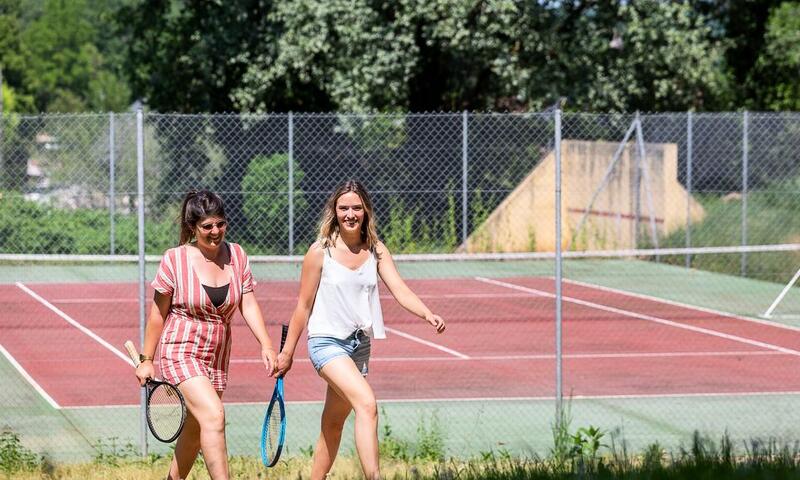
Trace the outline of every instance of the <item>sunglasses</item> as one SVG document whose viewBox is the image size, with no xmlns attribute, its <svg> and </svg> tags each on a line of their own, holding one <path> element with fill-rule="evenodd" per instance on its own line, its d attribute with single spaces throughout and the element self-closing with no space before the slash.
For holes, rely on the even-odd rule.
<svg viewBox="0 0 800 480">
<path fill-rule="evenodd" d="M 215 223 L 207 223 L 201 224 L 200 223 L 199 228 L 204 231 L 209 232 L 216 226 L 216 227 L 221 230 L 227 227 L 227 221 L 223 220 Z"/>
</svg>

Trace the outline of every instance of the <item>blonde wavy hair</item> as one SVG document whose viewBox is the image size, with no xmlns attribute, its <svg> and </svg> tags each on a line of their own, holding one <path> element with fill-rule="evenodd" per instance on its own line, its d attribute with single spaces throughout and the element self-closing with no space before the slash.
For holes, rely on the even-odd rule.
<svg viewBox="0 0 800 480">
<path fill-rule="evenodd" d="M 336 204 L 339 198 L 346 193 L 353 192 L 359 196 L 363 204 L 365 214 L 361 230 L 361 240 L 366 243 L 368 250 L 374 251 L 379 241 L 374 213 L 373 203 L 366 189 L 360 182 L 351 179 L 339 184 L 334 190 L 326 202 L 322 214 L 319 226 L 318 241 L 323 248 L 332 247 L 339 235 L 339 226 L 336 213 Z"/>
</svg>

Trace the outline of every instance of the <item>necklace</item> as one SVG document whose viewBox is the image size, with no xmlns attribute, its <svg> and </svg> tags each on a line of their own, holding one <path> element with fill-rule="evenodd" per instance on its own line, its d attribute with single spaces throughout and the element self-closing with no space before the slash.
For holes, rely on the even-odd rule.
<svg viewBox="0 0 800 480">
<path fill-rule="evenodd" d="M 197 248 L 201 254 L 201 255 L 205 262 L 212 263 L 216 263 L 219 258 L 220 254 L 220 250 L 218 249 L 217 249 L 212 258 L 209 258 L 203 250 L 198 247 Z"/>
</svg>

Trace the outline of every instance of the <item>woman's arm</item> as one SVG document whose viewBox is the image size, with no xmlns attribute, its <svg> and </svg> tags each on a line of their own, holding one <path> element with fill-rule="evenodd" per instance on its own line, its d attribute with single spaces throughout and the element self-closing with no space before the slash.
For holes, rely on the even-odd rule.
<svg viewBox="0 0 800 480">
<path fill-rule="evenodd" d="M 378 256 L 378 273 L 394 297 L 402 307 L 411 313 L 426 320 L 436 329 L 437 333 L 442 333 L 445 329 L 445 322 L 440 316 L 433 313 L 407 285 L 401 277 L 392 258 L 391 254 L 388 249 L 381 241 L 376 247 L 376 252 Z"/>
<path fill-rule="evenodd" d="M 239 307 L 240 312 L 245 320 L 250 330 L 261 346 L 261 356 L 267 371 L 270 376 L 274 375 L 277 364 L 276 359 L 276 354 L 266 329 L 261 310 L 256 299 L 253 291 L 243 294 Z"/>
<path fill-rule="evenodd" d="M 162 294 L 157 291 L 154 294 L 154 299 L 148 319 L 145 328 L 144 344 L 142 347 L 141 353 L 147 357 L 154 358 L 155 353 L 172 300 L 171 296 Z M 155 372 L 153 360 L 146 360 L 138 364 L 136 371 L 136 375 L 142 386 L 148 378 L 154 378 Z"/>
<path fill-rule="evenodd" d="M 302 266 L 299 295 L 297 304 L 289 323 L 289 327 L 285 346 L 279 354 L 278 359 L 278 375 L 284 375 L 291 368 L 294 354 L 299 338 L 307 323 L 312 310 L 314 301 L 321 276 L 322 265 L 324 258 L 324 251 L 316 242 L 309 249 L 304 258 Z"/>
</svg>

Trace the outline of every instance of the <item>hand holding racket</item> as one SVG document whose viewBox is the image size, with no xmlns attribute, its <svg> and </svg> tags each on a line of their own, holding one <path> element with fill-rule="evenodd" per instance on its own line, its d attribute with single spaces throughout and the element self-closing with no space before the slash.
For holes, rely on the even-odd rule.
<svg viewBox="0 0 800 480">
<path fill-rule="evenodd" d="M 144 387 L 146 391 L 146 419 L 149 428 L 154 437 L 160 441 L 167 443 L 174 441 L 179 435 L 183 427 L 186 416 L 186 406 L 183 396 L 177 387 L 167 382 L 147 378 Z M 140 363 L 139 355 L 132 341 L 128 340 L 124 345 L 134 365 L 138 367 Z"/>
<path fill-rule="evenodd" d="M 285 415 L 284 396 L 283 375 L 278 375 L 271 399 L 267 409 L 262 427 L 261 438 L 261 455 L 263 464 L 267 467 L 272 467 L 277 463 L 283 448 L 285 438 L 286 420 Z M 288 331 L 288 325 L 283 325 L 280 346 L 281 351 L 284 346 Z"/>
</svg>

